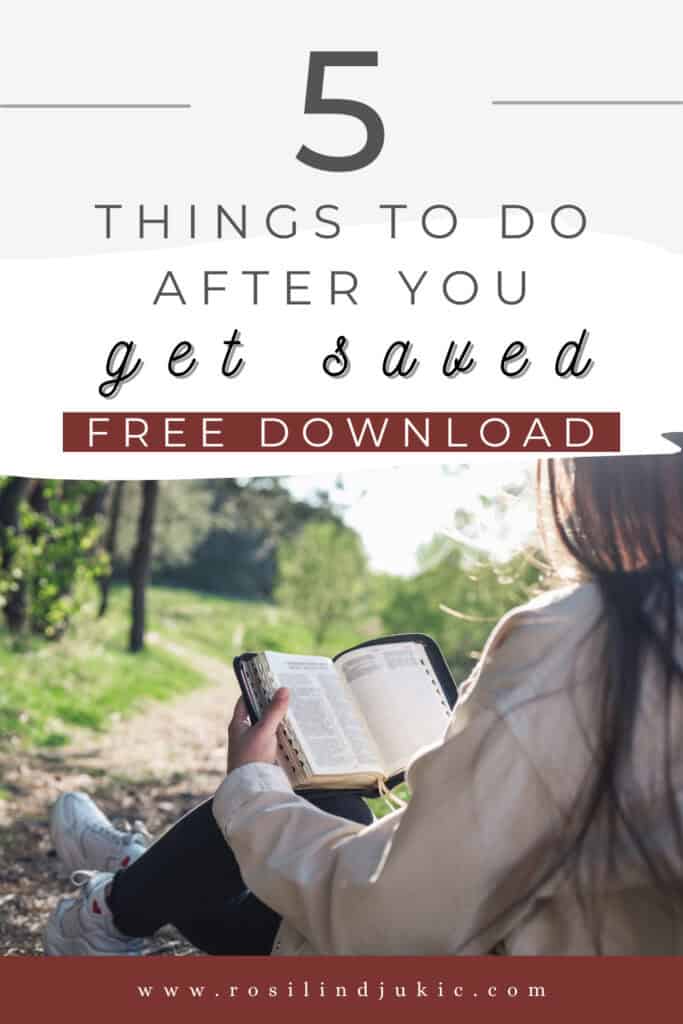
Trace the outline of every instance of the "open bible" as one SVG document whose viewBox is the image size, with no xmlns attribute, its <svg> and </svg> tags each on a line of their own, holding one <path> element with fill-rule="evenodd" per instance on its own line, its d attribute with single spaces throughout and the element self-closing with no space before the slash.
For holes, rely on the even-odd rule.
<svg viewBox="0 0 683 1024">
<path fill-rule="evenodd" d="M 435 641 L 423 634 L 405 634 L 368 641 L 330 658 L 271 652 L 245 653 L 233 661 L 236 675 L 251 717 L 255 723 L 279 687 L 290 689 L 290 706 L 278 733 L 279 763 L 291 777 L 294 788 L 347 789 L 373 795 L 401 781 L 407 765 L 418 750 L 441 740 L 457 697 L 457 689 L 447 665 Z"/>
</svg>

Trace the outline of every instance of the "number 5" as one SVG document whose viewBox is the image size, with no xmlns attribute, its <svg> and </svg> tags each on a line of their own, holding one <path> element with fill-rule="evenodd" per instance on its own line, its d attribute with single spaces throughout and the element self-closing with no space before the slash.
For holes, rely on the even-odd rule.
<svg viewBox="0 0 683 1024">
<path fill-rule="evenodd" d="M 319 153 L 303 145 L 297 154 L 297 159 L 314 169 L 337 172 L 357 170 L 367 166 L 375 160 L 381 151 L 384 143 L 384 124 L 374 109 L 360 101 L 337 98 L 326 98 L 322 96 L 325 67 L 378 67 L 378 51 L 339 51 L 312 51 L 310 56 L 304 113 L 309 114 L 343 114 L 359 119 L 366 128 L 367 138 L 364 146 L 357 152 L 344 156 L 333 156 Z"/>
</svg>

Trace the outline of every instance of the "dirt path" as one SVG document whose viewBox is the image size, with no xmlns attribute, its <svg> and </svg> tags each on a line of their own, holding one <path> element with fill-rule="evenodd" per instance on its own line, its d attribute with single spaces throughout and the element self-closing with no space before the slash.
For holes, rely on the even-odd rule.
<svg viewBox="0 0 683 1024">
<path fill-rule="evenodd" d="M 79 789 L 92 795 L 111 818 L 141 819 L 152 834 L 158 835 L 184 813 L 214 791 L 224 772 L 227 722 L 238 693 L 229 666 L 163 640 L 164 648 L 192 665 L 206 676 L 208 686 L 173 701 L 153 704 L 135 717 L 115 722 L 105 735 L 79 734 L 68 747 L 56 752 L 0 752 L 0 780 L 10 799 L 0 800 L 0 955 L 42 955 L 40 936 L 47 915 L 59 895 L 68 890 L 68 884 L 59 878 L 47 827 L 48 809 L 61 791 Z M 169 929 L 150 945 L 150 952 L 184 956 L 194 951 Z M 157 636 L 147 638 L 153 643 L 163 644 Z"/>
</svg>

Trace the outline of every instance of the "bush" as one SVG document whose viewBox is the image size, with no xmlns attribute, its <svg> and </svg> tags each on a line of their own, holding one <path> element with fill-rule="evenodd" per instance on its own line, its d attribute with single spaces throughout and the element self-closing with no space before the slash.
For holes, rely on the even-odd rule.
<svg viewBox="0 0 683 1024">
<path fill-rule="evenodd" d="M 358 534 L 350 528 L 334 522 L 310 522 L 290 540 L 281 543 L 278 553 L 278 573 L 275 598 L 278 605 L 297 616 L 310 631 L 314 651 L 319 650 L 328 636 L 360 626 L 368 616 L 370 590 L 367 560 Z"/>
<path fill-rule="evenodd" d="M 21 503 L 17 529 L 4 531 L 3 544 L 7 569 L 0 573 L 0 602 L 4 607 L 13 605 L 17 614 L 11 623 L 19 633 L 24 627 L 50 638 L 61 636 L 82 603 L 90 581 L 108 569 L 107 555 L 99 547 L 101 524 L 99 515 L 87 513 L 87 506 L 101 485 L 88 482 L 66 482 L 49 480 L 40 483 L 40 501 Z"/>
</svg>

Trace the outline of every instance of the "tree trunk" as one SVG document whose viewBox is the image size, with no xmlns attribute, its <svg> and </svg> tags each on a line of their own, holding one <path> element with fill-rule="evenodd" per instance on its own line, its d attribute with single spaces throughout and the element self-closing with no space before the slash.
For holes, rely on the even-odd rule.
<svg viewBox="0 0 683 1024">
<path fill-rule="evenodd" d="M 131 562 L 130 577 L 132 593 L 131 615 L 130 652 L 140 652 L 144 647 L 145 619 L 145 596 L 151 560 L 154 525 L 159 487 L 158 481 L 144 481 L 142 485 L 142 505 L 139 519 L 137 541 Z"/>
<path fill-rule="evenodd" d="M 35 480 L 29 496 L 29 501 L 32 508 L 40 515 L 45 515 L 48 510 L 48 500 L 45 489 L 45 483 L 40 480 Z"/>
<path fill-rule="evenodd" d="M 9 630 L 14 634 L 22 634 L 27 627 L 29 619 L 29 594 L 26 579 L 22 577 L 16 580 L 16 588 L 10 591 L 4 608 L 4 613 Z M 44 514 L 47 509 L 47 499 L 44 492 L 44 485 L 40 480 L 28 481 L 32 486 L 27 488 L 22 494 L 27 497 L 32 508 L 39 514 Z M 27 532 L 29 537 L 35 543 L 36 533 L 33 529 Z"/>
<path fill-rule="evenodd" d="M 12 554 L 8 531 L 16 531 L 19 523 L 19 512 L 21 502 L 28 492 L 31 482 L 29 478 L 10 477 L 0 492 L 0 532 L 2 551 L 2 569 L 7 570 L 10 566 Z"/>
<path fill-rule="evenodd" d="M 2 552 L 1 563 L 3 572 L 10 571 L 13 553 L 12 537 L 18 529 L 21 502 L 28 494 L 32 482 L 29 478 L 12 477 L 6 483 L 0 494 L 0 532 Z M 26 626 L 28 607 L 25 582 L 19 578 L 16 583 L 16 589 L 9 592 L 4 608 L 4 615 L 9 630 L 15 634 L 21 633 Z"/>
<path fill-rule="evenodd" d="M 103 546 L 109 557 L 110 568 L 108 573 L 100 578 L 99 582 L 100 592 L 100 604 L 98 613 L 99 617 L 103 617 L 108 609 L 109 598 L 113 569 L 117 548 L 118 530 L 122 505 L 124 486 L 124 481 L 116 481 L 111 496 L 108 524 Z"/>
</svg>

